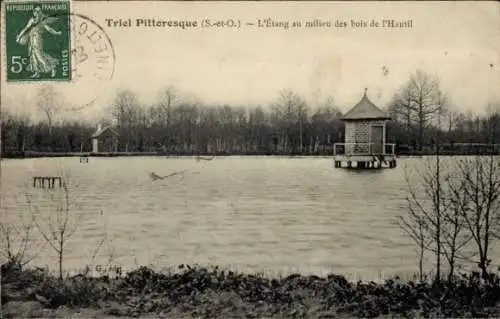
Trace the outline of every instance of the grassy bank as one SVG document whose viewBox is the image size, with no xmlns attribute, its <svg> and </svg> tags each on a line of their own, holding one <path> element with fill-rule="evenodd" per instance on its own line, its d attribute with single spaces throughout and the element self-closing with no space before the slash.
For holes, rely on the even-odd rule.
<svg viewBox="0 0 500 319">
<path fill-rule="evenodd" d="M 277 156 L 320 157 L 333 156 L 333 152 L 299 153 L 247 152 L 225 153 L 227 152 L 211 153 L 169 152 L 104 152 L 100 153 L 80 152 L 47 152 L 27 151 L 25 152 L 7 152 L 1 155 L 2 158 L 16 159 L 31 158 L 54 157 L 79 157 L 83 156 L 92 157 L 122 157 L 145 156 L 162 156 L 173 157 L 196 156 L 196 155 L 203 156 Z M 491 155 L 487 152 L 444 150 L 439 154 L 442 156 L 464 156 Z M 425 150 L 423 151 L 401 151 L 396 155 L 402 157 L 427 156 L 432 156 L 436 155 L 436 152 Z M 500 150 L 494 153 L 494 155 L 500 155 Z"/>
<path fill-rule="evenodd" d="M 22 270 L 16 267 L 4 268 L 2 276 L 2 305 L 4 318 L 35 317 L 66 317 L 70 316 L 89 317 L 116 317 L 125 316 L 129 317 L 208 318 L 290 318 L 383 317 L 500 317 L 500 281 L 498 277 L 493 277 L 490 283 L 485 283 L 475 274 L 461 276 L 451 283 L 434 284 L 403 281 L 396 279 L 379 284 L 372 282 L 351 283 L 341 276 L 331 274 L 326 277 L 294 275 L 277 278 L 270 278 L 259 275 L 220 270 L 216 267 L 210 268 L 179 266 L 177 271 L 156 272 L 146 267 L 141 267 L 124 275 L 113 278 L 106 276 L 96 278 L 79 275 L 61 280 L 42 270 Z"/>
</svg>

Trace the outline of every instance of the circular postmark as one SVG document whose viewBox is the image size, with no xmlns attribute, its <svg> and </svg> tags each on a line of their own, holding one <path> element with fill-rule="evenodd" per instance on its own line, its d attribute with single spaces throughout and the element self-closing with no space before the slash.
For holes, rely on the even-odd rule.
<svg viewBox="0 0 500 319">
<path fill-rule="evenodd" d="M 111 39 L 100 25 L 90 18 L 81 14 L 71 13 L 70 16 L 71 29 L 72 77 L 70 84 L 69 82 L 74 107 L 67 110 L 78 110 L 91 105 L 106 89 L 108 83 L 113 77 L 115 69 L 115 51 Z"/>
<path fill-rule="evenodd" d="M 111 39 L 100 25 L 92 19 L 84 15 L 76 13 L 69 13 L 70 31 L 70 49 L 68 54 L 71 54 L 70 62 L 71 74 L 71 80 L 66 82 L 59 82 L 57 86 L 65 97 L 63 111 L 69 112 L 74 111 L 76 112 L 93 105 L 100 95 L 106 91 L 107 86 L 113 77 L 115 70 L 115 51 Z"/>
</svg>

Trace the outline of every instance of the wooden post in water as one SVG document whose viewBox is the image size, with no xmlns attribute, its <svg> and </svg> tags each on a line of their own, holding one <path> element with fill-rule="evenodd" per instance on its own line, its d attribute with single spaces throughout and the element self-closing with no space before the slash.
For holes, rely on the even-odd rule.
<svg viewBox="0 0 500 319">
<path fill-rule="evenodd" d="M 33 178 L 33 187 L 45 188 L 47 182 L 47 187 L 50 188 L 54 188 L 57 180 L 59 184 L 59 188 L 63 186 L 62 179 L 61 177 L 51 176 L 36 176 L 34 177 Z"/>
</svg>

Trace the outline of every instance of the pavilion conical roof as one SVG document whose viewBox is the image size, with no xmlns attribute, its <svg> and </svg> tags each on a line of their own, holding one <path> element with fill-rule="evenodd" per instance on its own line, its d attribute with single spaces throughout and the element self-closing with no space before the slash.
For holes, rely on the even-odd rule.
<svg viewBox="0 0 500 319">
<path fill-rule="evenodd" d="M 353 107 L 347 112 L 346 112 L 342 118 L 344 120 L 354 120 L 373 119 L 373 120 L 377 119 L 381 119 L 390 120 L 391 118 L 389 115 L 378 107 L 372 102 L 371 102 L 367 96 L 367 89 L 365 88 L 364 94 L 361 100 Z"/>
</svg>

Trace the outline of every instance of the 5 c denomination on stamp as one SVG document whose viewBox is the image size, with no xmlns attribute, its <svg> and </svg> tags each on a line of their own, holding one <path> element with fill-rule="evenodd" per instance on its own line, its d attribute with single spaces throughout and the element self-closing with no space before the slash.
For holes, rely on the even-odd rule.
<svg viewBox="0 0 500 319">
<path fill-rule="evenodd" d="M 66 0 L 56 1 L 58 0 L 44 1 L 12 1 L 5 4 L 5 42 L 4 46 L 6 54 L 6 81 L 48 81 L 53 80 L 63 81 L 72 79 L 70 32 L 70 2 Z"/>
</svg>

